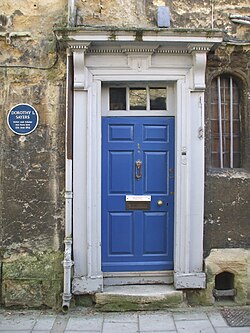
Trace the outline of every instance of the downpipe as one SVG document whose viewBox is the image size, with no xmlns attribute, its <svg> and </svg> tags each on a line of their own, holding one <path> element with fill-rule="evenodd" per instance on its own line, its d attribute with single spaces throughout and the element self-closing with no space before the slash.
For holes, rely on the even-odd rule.
<svg viewBox="0 0 250 333">
<path fill-rule="evenodd" d="M 70 55 L 68 52 L 67 57 L 67 69 L 66 92 L 66 121 L 65 144 L 65 227 L 64 250 L 64 260 L 62 261 L 64 272 L 64 282 L 62 300 L 62 310 L 65 314 L 68 310 L 72 296 L 71 291 L 71 270 L 73 265 L 72 256 L 72 209 L 73 197 L 72 174 L 72 116 L 70 111 L 71 109 L 71 100 L 69 97 L 71 93 L 70 84 L 71 80 L 70 78 L 71 72 L 70 59 Z"/>
<path fill-rule="evenodd" d="M 64 259 L 62 263 L 63 264 L 64 272 L 64 284 L 62 300 L 63 300 L 62 306 L 62 310 L 65 314 L 68 311 L 70 304 L 70 302 L 72 297 L 71 290 L 71 269 L 74 263 L 73 264 L 72 257 L 72 228 L 71 224 L 72 212 L 72 201 L 73 197 L 72 192 L 68 191 L 66 191 L 65 196 L 65 213 L 66 217 L 65 222 L 65 235 L 64 244 L 65 248 L 64 253 Z"/>
<path fill-rule="evenodd" d="M 73 27 L 75 26 L 76 16 L 75 0 L 68 0 L 68 25 L 69 27 Z"/>
</svg>

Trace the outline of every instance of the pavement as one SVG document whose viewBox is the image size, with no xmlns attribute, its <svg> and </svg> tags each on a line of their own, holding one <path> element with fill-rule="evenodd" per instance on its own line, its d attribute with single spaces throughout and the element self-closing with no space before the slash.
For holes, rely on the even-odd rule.
<svg viewBox="0 0 250 333">
<path fill-rule="evenodd" d="M 120 333 L 250 333 L 250 326 L 246 327 L 230 327 L 224 319 L 219 309 L 213 308 L 196 308 L 178 309 L 159 311 L 132 312 L 118 313 L 101 313 L 89 308 L 71 308 L 67 314 L 58 313 L 48 310 L 24 311 L 0 309 L 0 333 L 11 333 L 15 332 L 22 333 Z"/>
</svg>

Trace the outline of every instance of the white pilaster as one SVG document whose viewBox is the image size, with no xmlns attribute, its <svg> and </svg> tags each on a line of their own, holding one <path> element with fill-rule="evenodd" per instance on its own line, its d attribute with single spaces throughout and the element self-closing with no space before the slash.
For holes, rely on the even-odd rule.
<svg viewBox="0 0 250 333">
<path fill-rule="evenodd" d="M 89 82 L 91 77 L 85 65 L 85 53 L 87 46 L 85 45 L 73 53 L 74 67 L 74 84 L 73 88 L 74 92 L 73 133 L 73 191 L 74 195 L 73 204 L 74 213 L 73 234 L 74 243 L 73 247 L 75 264 L 74 269 L 74 277 L 72 287 L 73 294 L 78 294 L 89 293 L 102 290 L 103 282 L 102 274 L 100 270 L 101 264 L 100 243 L 101 245 L 100 203 L 100 188 L 101 184 L 100 165 L 100 155 L 97 151 L 97 147 L 100 146 L 101 103 L 100 98 L 101 87 L 100 83 L 95 83 Z M 93 224 L 93 220 L 98 222 Z"/>
<path fill-rule="evenodd" d="M 188 204 L 187 214 L 185 219 L 179 221 L 178 233 L 176 239 L 183 242 L 182 246 L 177 251 L 181 250 L 183 256 L 182 260 L 176 260 L 176 265 L 174 279 L 176 289 L 199 288 L 205 288 L 206 277 L 203 271 L 203 238 L 204 204 L 204 166 L 205 162 L 204 153 L 204 95 L 205 83 L 206 53 L 204 48 L 192 47 L 191 51 L 193 58 L 193 65 L 190 71 L 190 89 L 186 91 L 186 102 L 187 108 L 186 112 L 187 116 L 181 115 L 182 120 L 188 124 L 187 147 L 187 159 L 186 182 L 185 187 L 187 196 L 186 197 Z M 183 233 L 186 233 L 181 237 L 179 236 Z M 182 172 L 182 176 L 186 175 Z M 184 195 L 183 200 L 185 201 Z M 177 241 L 176 246 L 178 247 Z"/>
<path fill-rule="evenodd" d="M 81 276 L 87 274 L 87 259 L 82 260 L 81 253 L 82 251 L 86 251 L 87 247 L 86 228 L 86 215 L 87 209 L 85 193 L 81 189 L 85 186 L 87 177 L 86 158 L 87 137 L 86 134 L 87 94 L 84 83 L 85 79 L 84 70 L 84 56 L 85 58 L 84 50 L 80 50 L 73 53 L 74 78 L 73 83 L 73 95 L 74 107 L 73 112 L 73 250 L 75 263 L 74 268 L 74 276 Z M 82 154 L 78 154 L 81 150 Z M 78 175 L 76 179 L 74 175 Z M 76 225 L 79 227 L 76 229 Z"/>
</svg>

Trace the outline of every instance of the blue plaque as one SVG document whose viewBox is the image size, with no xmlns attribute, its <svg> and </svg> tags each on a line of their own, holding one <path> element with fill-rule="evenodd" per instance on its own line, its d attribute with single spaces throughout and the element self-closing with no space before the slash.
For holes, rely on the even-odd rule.
<svg viewBox="0 0 250 333">
<path fill-rule="evenodd" d="M 12 132 L 19 135 L 25 135 L 29 134 L 35 130 L 38 124 L 38 122 L 39 118 L 38 113 L 31 105 L 27 104 L 19 104 L 15 106 L 9 111 L 7 119 L 8 125 Z"/>
</svg>

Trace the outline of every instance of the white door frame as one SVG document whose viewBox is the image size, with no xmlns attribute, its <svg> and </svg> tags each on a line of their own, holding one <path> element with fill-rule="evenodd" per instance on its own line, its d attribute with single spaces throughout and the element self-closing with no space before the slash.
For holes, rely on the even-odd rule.
<svg viewBox="0 0 250 333">
<path fill-rule="evenodd" d="M 164 33 L 160 34 L 148 33 L 142 42 L 135 41 L 135 35 L 131 32 L 123 32 L 117 33 L 116 42 L 110 43 L 110 33 L 103 31 L 81 31 L 70 36 L 69 48 L 73 54 L 74 70 L 73 149 L 73 242 L 74 272 L 72 290 L 74 294 L 94 293 L 103 290 L 103 274 L 101 270 L 101 114 L 101 82 L 142 81 L 168 81 L 175 82 L 176 92 L 175 96 L 176 108 L 175 213 L 174 258 L 174 284 L 177 289 L 196 288 L 205 288 L 205 275 L 202 269 L 203 265 L 203 222 L 204 200 L 204 101 L 206 54 L 213 44 L 221 42 L 221 36 L 194 35 L 180 36 L 174 31 L 171 35 Z"/>
</svg>

